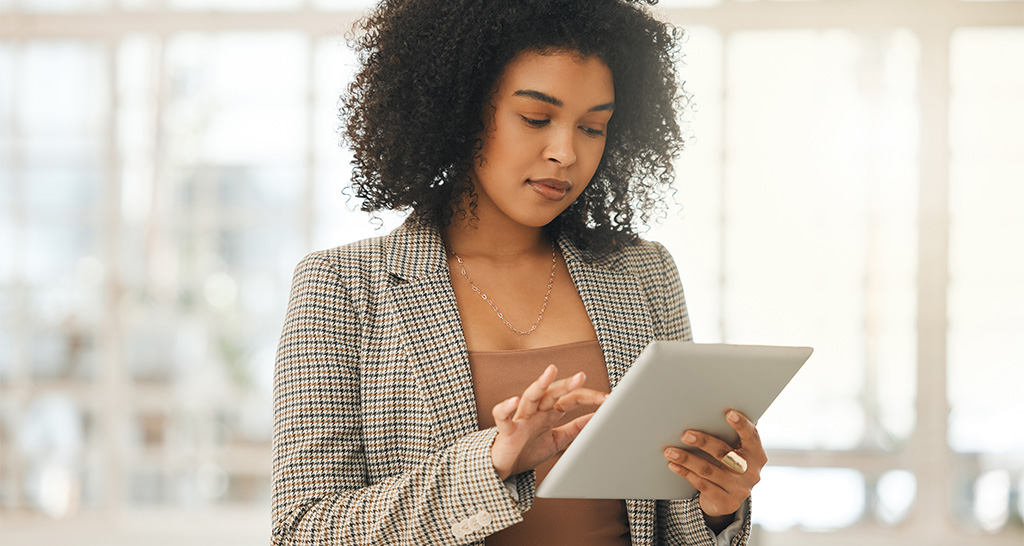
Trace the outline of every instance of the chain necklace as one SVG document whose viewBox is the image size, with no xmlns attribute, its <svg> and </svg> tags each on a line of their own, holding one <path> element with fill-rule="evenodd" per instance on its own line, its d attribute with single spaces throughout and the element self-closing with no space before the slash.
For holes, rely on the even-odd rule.
<svg viewBox="0 0 1024 546">
<path fill-rule="evenodd" d="M 477 293 L 494 311 L 498 317 L 507 327 L 520 336 L 532 334 L 537 328 L 543 317 L 551 294 L 557 261 L 556 260 L 556 254 L 555 245 L 552 241 L 552 261 L 551 272 L 545 296 L 538 317 L 531 327 L 527 330 L 523 331 L 516 328 L 505 318 L 494 302 L 473 283 L 466 270 L 463 260 L 451 247 L 447 247 L 458 263 L 460 267 L 462 276 L 466 279 L 473 291 Z"/>
</svg>

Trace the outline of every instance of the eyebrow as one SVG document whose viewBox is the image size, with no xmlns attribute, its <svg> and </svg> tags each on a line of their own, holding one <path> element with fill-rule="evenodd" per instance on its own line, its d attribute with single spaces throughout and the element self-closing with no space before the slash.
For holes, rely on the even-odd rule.
<svg viewBox="0 0 1024 546">
<path fill-rule="evenodd" d="M 513 96 L 521 96 L 541 101 L 561 108 L 564 104 L 560 99 L 539 91 L 526 89 L 514 91 Z M 595 106 L 589 109 L 590 112 L 614 110 L 614 102 L 609 102 Z"/>
</svg>

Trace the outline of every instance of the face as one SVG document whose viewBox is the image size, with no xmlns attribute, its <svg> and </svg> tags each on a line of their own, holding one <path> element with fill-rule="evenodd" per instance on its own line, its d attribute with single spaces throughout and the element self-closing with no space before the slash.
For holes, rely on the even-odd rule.
<svg viewBox="0 0 1024 546">
<path fill-rule="evenodd" d="M 578 52 L 523 52 L 507 66 L 499 79 L 491 103 L 492 109 L 485 109 L 485 115 L 490 115 L 479 158 L 471 174 L 478 198 L 475 214 L 483 223 L 491 220 L 510 221 L 524 226 L 539 227 L 546 225 L 569 206 L 585 189 L 597 169 L 605 147 L 607 127 L 614 108 L 614 91 L 611 71 L 604 62 L 595 57 L 581 57 Z"/>
</svg>

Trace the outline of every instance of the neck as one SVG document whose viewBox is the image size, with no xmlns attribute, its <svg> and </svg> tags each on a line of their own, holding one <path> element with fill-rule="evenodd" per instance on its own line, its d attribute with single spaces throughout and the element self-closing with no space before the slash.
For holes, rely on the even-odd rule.
<svg viewBox="0 0 1024 546">
<path fill-rule="evenodd" d="M 469 256 L 495 258 L 513 258 L 532 253 L 550 253 L 550 241 L 542 228 L 525 226 L 518 224 L 499 225 L 480 219 L 474 222 L 465 221 L 451 224 L 444 231 L 445 242 L 462 256 Z"/>
</svg>

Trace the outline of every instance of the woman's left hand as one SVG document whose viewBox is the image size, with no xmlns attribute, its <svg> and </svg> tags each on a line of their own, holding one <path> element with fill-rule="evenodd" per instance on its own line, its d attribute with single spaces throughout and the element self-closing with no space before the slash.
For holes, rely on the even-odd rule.
<svg viewBox="0 0 1024 546">
<path fill-rule="evenodd" d="M 733 409 L 725 413 L 727 422 L 739 435 L 739 444 L 734 447 L 715 437 L 698 431 L 688 430 L 681 436 L 682 441 L 707 453 L 711 457 L 704 457 L 682 449 L 672 447 L 666 448 L 665 455 L 671 470 L 689 481 L 700 493 L 699 500 L 701 509 L 708 517 L 717 518 L 734 514 L 750 495 L 752 487 L 759 482 L 761 470 L 767 462 L 767 457 L 754 424 L 743 415 Z M 726 466 L 721 460 L 732 451 L 746 461 L 746 469 L 741 473 Z"/>
</svg>

